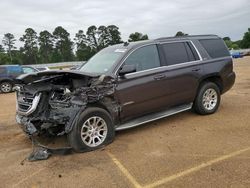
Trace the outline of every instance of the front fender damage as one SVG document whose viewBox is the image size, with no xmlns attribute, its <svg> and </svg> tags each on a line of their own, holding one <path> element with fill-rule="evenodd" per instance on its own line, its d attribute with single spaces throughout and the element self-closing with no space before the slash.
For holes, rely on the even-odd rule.
<svg viewBox="0 0 250 188">
<path fill-rule="evenodd" d="M 39 75 L 35 75 L 33 80 L 31 76 L 19 78 L 16 88 L 17 92 L 17 111 L 16 120 L 23 130 L 30 138 L 34 147 L 32 154 L 27 158 L 31 161 L 46 159 L 53 154 L 67 154 L 71 153 L 71 148 L 67 147 L 63 148 L 54 148 L 56 149 L 49 148 L 39 143 L 36 138 L 37 137 L 46 135 L 59 136 L 69 133 L 77 122 L 80 115 L 89 105 L 102 104 L 107 107 L 107 109 L 111 114 L 115 122 L 118 115 L 120 107 L 115 98 L 114 93 L 116 85 L 114 78 L 107 76 L 92 76 L 69 72 L 57 72 Z M 40 93 L 41 97 L 39 103 L 33 113 L 25 115 L 26 108 L 32 108 L 32 98 Z"/>
</svg>

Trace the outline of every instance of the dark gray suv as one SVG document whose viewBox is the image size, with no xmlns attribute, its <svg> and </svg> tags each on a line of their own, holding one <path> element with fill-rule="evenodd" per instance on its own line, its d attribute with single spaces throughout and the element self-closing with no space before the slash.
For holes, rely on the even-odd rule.
<svg viewBox="0 0 250 188">
<path fill-rule="evenodd" d="M 119 44 L 105 48 L 94 56 L 77 71 L 53 71 L 41 72 L 20 76 L 17 81 L 17 121 L 29 136 L 40 135 L 47 133 L 54 135 L 60 135 L 67 134 L 68 140 L 73 149 L 78 152 L 93 150 L 109 143 L 113 140 L 116 130 L 121 130 L 133 127 L 161 118 L 192 109 L 199 114 L 205 115 L 214 113 L 219 107 L 221 95 L 227 91 L 233 86 L 235 79 L 232 59 L 222 39 L 215 35 L 192 36 L 163 38 L 139 42 Z"/>
</svg>

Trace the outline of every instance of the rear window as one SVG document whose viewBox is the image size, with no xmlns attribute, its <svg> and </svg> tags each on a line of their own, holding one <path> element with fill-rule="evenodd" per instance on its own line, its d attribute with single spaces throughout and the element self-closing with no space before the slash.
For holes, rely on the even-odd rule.
<svg viewBox="0 0 250 188">
<path fill-rule="evenodd" d="M 166 60 L 168 65 L 174 65 L 187 62 L 199 60 L 198 54 L 197 53 L 194 49 L 190 42 L 174 42 L 172 43 L 168 43 L 162 44 L 162 46 Z"/>
<path fill-rule="evenodd" d="M 206 50 L 210 57 L 215 58 L 223 57 L 228 56 L 230 56 L 229 52 L 227 48 L 222 39 L 203 39 L 199 40 L 202 45 Z"/>
</svg>

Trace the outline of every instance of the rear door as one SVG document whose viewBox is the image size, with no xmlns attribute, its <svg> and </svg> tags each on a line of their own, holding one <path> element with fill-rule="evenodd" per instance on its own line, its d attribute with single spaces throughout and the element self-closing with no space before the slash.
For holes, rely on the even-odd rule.
<svg viewBox="0 0 250 188">
<path fill-rule="evenodd" d="M 200 63 L 201 58 L 199 54 L 196 50 L 193 44 L 189 41 L 179 42 L 173 42 L 161 43 L 160 48 L 165 58 L 165 64 L 166 68 L 165 71 L 166 77 L 164 81 L 164 92 L 166 101 L 165 106 L 169 107 L 177 105 L 189 103 L 193 102 L 196 95 L 198 85 L 198 81 L 201 76 L 203 71 L 202 66 Z"/>
<path fill-rule="evenodd" d="M 144 46 L 137 49 L 128 56 L 122 65 L 135 65 L 138 70 L 134 73 L 126 74 L 124 78 L 118 77 L 118 84 L 116 90 L 116 94 L 120 104 L 121 104 L 121 119 L 126 120 L 160 109 L 162 106 L 162 100 L 164 97 L 164 92 L 162 82 L 164 80 L 165 76 L 160 69 L 161 65 L 157 45 L 153 44 Z"/>
</svg>

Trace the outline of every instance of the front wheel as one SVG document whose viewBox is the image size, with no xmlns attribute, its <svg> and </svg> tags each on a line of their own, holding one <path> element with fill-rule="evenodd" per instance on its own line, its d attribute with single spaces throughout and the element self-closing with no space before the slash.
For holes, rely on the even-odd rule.
<svg viewBox="0 0 250 188">
<path fill-rule="evenodd" d="M 2 82 L 0 85 L 0 89 L 2 93 L 8 93 L 12 91 L 12 83 L 5 81 L 6 82 Z"/>
<path fill-rule="evenodd" d="M 209 82 L 205 82 L 200 88 L 199 90 L 193 106 L 194 110 L 199 114 L 204 115 L 211 114 L 217 111 L 217 110 L 219 106 L 221 97 L 220 95 L 220 91 L 218 87 L 215 83 Z"/>
<path fill-rule="evenodd" d="M 113 125 L 111 117 L 107 111 L 103 109 L 95 107 L 90 107 L 83 111 L 83 112 L 79 117 L 78 121 L 77 122 L 74 126 L 72 130 L 68 134 L 68 140 L 73 149 L 77 152 L 81 152 L 94 150 L 99 148 L 112 142 L 115 134 Z"/>
</svg>

